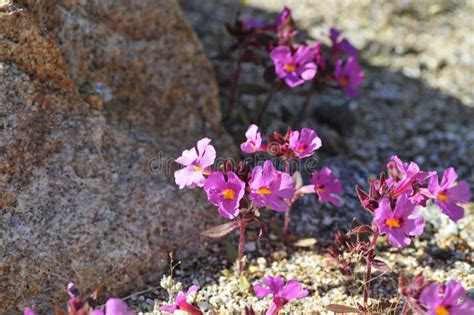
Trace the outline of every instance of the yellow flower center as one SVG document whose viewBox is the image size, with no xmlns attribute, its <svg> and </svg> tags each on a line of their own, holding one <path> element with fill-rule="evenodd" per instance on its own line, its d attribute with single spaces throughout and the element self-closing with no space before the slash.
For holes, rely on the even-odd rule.
<svg viewBox="0 0 474 315">
<path fill-rule="evenodd" d="M 233 200 L 235 197 L 235 191 L 231 189 L 227 189 L 222 193 L 224 200 Z"/>
<path fill-rule="evenodd" d="M 448 201 L 448 197 L 443 193 L 441 192 L 439 193 L 438 194 L 438 199 L 441 201 Z"/>
<path fill-rule="evenodd" d="M 264 195 L 268 195 L 272 193 L 271 190 L 265 187 L 263 187 L 257 190 L 257 194 Z"/>
<path fill-rule="evenodd" d="M 386 220 L 385 223 L 389 228 L 400 228 L 401 224 L 400 226 L 400 220 L 398 219 L 390 218 Z"/>
<path fill-rule="evenodd" d="M 193 169 L 198 172 L 201 172 L 202 170 L 202 168 L 198 166 L 193 166 Z"/>
<path fill-rule="evenodd" d="M 316 186 L 316 190 L 320 193 L 324 193 L 325 191 L 325 187 L 322 185 L 318 186 Z"/>
<path fill-rule="evenodd" d="M 347 86 L 349 83 L 349 81 L 344 77 L 343 77 L 338 80 L 339 84 L 343 87 Z"/>
<path fill-rule="evenodd" d="M 292 72 L 296 71 L 296 65 L 292 64 L 293 63 L 289 63 L 287 64 L 286 64 L 284 68 L 286 72 Z"/>
<path fill-rule="evenodd" d="M 451 313 L 443 306 L 438 306 L 436 309 L 436 315 L 448 315 Z"/>
</svg>

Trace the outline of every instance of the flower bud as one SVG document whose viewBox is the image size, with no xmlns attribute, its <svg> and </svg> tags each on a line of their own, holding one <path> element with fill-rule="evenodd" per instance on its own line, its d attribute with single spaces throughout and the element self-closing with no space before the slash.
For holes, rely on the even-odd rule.
<svg viewBox="0 0 474 315">
<path fill-rule="evenodd" d="M 160 282 L 160 286 L 165 289 L 168 289 L 172 287 L 173 285 L 173 281 L 171 277 L 172 276 L 168 276 L 164 275 L 161 280 Z"/>
</svg>

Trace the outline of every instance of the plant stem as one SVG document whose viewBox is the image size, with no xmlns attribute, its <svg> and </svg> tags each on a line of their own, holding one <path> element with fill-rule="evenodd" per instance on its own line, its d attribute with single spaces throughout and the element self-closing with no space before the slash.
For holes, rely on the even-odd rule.
<svg viewBox="0 0 474 315">
<path fill-rule="evenodd" d="M 232 77 L 229 104 L 229 108 L 227 114 L 228 117 L 231 118 L 235 105 L 235 101 L 237 93 L 238 82 L 240 78 L 241 70 L 241 59 L 240 55 L 237 61 L 236 68 L 237 69 L 235 69 Z"/>
<path fill-rule="evenodd" d="M 406 301 L 404 301 L 404 303 L 401 313 L 401 315 L 406 315 L 408 310 L 408 302 Z"/>
<path fill-rule="evenodd" d="M 272 84 L 266 99 L 265 100 L 263 104 L 260 108 L 257 118 L 256 123 L 258 125 L 260 125 L 264 115 L 276 91 L 277 83 L 277 81 L 276 81 L 273 83 Z"/>
<path fill-rule="evenodd" d="M 284 228 L 284 239 L 287 240 L 288 238 L 288 232 L 291 214 L 291 205 L 289 205 L 289 206 L 285 213 Z M 286 173 L 290 173 L 290 161 L 287 159 L 285 159 L 285 171 Z"/>
<path fill-rule="evenodd" d="M 367 264 L 366 277 L 364 287 L 364 307 L 367 308 L 367 305 L 369 297 L 369 293 L 371 277 L 372 269 L 372 263 L 374 256 L 374 251 L 376 246 L 376 242 L 378 238 L 378 233 L 379 235 L 378 229 L 375 229 L 373 238 L 371 243 L 371 247 L 368 253 L 367 259 Z"/>
<path fill-rule="evenodd" d="M 239 250 L 239 275 L 242 275 L 243 268 L 242 263 L 243 265 L 243 258 L 245 242 L 245 221 L 242 215 L 239 216 L 240 222 L 240 231 Z"/>
<path fill-rule="evenodd" d="M 295 128 L 298 127 L 300 122 L 303 118 L 307 110 L 307 108 L 313 95 L 315 91 L 312 88 L 307 94 L 304 101 L 303 105 L 296 117 L 295 121 L 294 119 L 293 125 Z"/>
</svg>

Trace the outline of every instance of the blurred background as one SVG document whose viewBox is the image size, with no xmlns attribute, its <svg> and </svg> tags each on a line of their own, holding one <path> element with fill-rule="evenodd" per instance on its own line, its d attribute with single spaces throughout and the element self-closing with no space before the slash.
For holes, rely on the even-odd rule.
<svg viewBox="0 0 474 315">
<path fill-rule="evenodd" d="M 221 105 L 224 112 L 229 99 L 229 79 L 235 63 L 218 57 L 232 42 L 224 27 L 224 22 L 232 22 L 238 12 L 242 17 L 272 21 L 285 5 L 291 8 L 301 38 L 326 41 L 329 27 L 337 27 L 360 50 L 365 78 L 360 97 L 350 98 L 337 91 L 315 96 L 300 125 L 313 127 L 324 136 L 326 153 L 336 156 L 341 155 L 362 162 L 364 166 L 378 170 L 393 153 L 405 160 L 413 160 L 427 168 L 442 169 L 452 165 L 472 184 L 474 180 L 473 166 L 474 154 L 474 38 L 473 1 L 276 1 L 225 1 L 207 2 L 186 0 L 180 2 L 186 16 L 192 24 L 214 65 L 220 89 Z M 291 123 L 304 102 L 305 85 L 290 91 L 286 90 L 275 98 L 266 119 L 266 130 L 283 130 Z M 261 79 L 261 73 L 248 64 L 243 73 L 239 102 L 242 107 L 252 110 L 265 98 L 268 88 Z M 226 125 L 230 131 L 240 130 L 237 123 Z M 243 132 L 231 132 L 240 136 Z"/>
</svg>

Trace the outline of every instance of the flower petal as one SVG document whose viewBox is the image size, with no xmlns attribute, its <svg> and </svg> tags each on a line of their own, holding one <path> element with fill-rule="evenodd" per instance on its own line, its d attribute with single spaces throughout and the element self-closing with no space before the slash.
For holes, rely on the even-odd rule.
<svg viewBox="0 0 474 315">
<path fill-rule="evenodd" d="M 257 284 L 253 286 L 253 288 L 255 293 L 258 298 L 262 298 L 270 294 L 272 294 L 272 291 L 262 286 L 262 285 Z"/>
<path fill-rule="evenodd" d="M 306 63 L 306 64 L 298 68 L 297 73 L 303 80 L 307 81 L 312 80 L 315 76 L 317 72 L 317 66 L 315 63 L 309 62 L 311 63 Z"/>
<path fill-rule="evenodd" d="M 128 310 L 128 306 L 127 305 L 122 299 L 118 298 L 111 298 L 107 300 L 105 308 L 105 315 L 129 315 L 136 314 L 133 312 Z"/>
<path fill-rule="evenodd" d="M 442 303 L 439 293 L 441 285 L 436 283 L 434 283 L 425 288 L 422 292 L 420 296 L 420 300 L 421 304 L 430 309 L 435 309 L 436 307 Z"/>
<path fill-rule="evenodd" d="M 441 209 L 442 213 L 446 214 L 451 220 L 456 221 L 457 221 L 464 217 L 464 208 L 451 201 L 445 201 L 435 200 L 435 202 L 439 207 Z"/>
<path fill-rule="evenodd" d="M 463 297 L 465 294 L 465 290 L 461 284 L 459 282 L 455 281 L 449 281 L 446 285 L 444 292 L 443 303 L 443 304 L 450 305 L 456 305 L 459 299 Z"/>
<path fill-rule="evenodd" d="M 302 286 L 298 281 L 294 280 L 289 280 L 280 293 L 280 296 L 284 298 L 288 301 L 290 301 L 294 299 L 298 299 L 306 297 L 308 295 L 308 291 L 304 290 L 303 290 Z"/>
<path fill-rule="evenodd" d="M 464 181 L 460 181 L 458 184 L 448 189 L 447 195 L 448 199 L 456 202 L 465 203 L 469 202 L 469 201 L 471 197 L 469 185 Z"/>
</svg>

